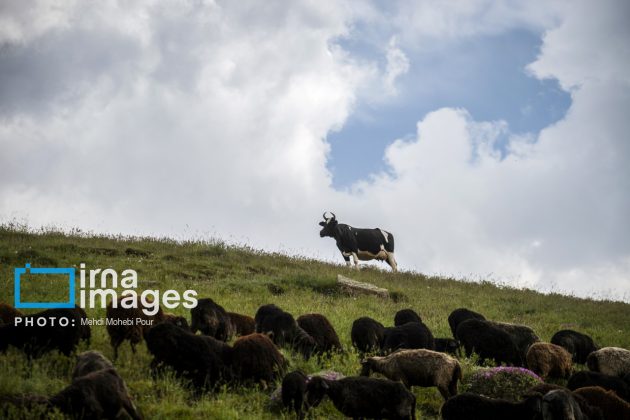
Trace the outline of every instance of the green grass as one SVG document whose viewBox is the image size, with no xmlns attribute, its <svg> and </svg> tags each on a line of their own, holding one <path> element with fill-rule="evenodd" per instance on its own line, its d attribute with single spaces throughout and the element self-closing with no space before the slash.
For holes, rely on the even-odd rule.
<svg viewBox="0 0 630 420">
<path fill-rule="evenodd" d="M 30 262 L 33 267 L 76 266 L 84 262 L 87 268 L 135 269 L 138 273 L 139 290 L 154 289 L 196 290 L 199 297 L 211 297 L 228 310 L 253 315 L 260 305 L 273 302 L 296 316 L 304 313 L 317 312 L 326 315 L 335 327 L 345 347 L 351 350 L 347 355 L 336 356 L 319 364 L 315 358 L 306 362 L 286 351 L 292 367 L 310 372 L 331 369 L 350 375 L 358 374 L 360 367 L 358 357 L 351 349 L 350 330 L 353 320 L 361 316 L 371 316 L 386 325 L 392 325 L 395 311 L 409 306 L 418 312 L 437 338 L 451 336 L 446 317 L 453 309 L 464 306 L 482 313 L 491 319 L 530 325 L 545 342 L 559 329 L 570 328 L 589 333 L 600 345 L 630 348 L 630 304 L 596 301 L 501 287 L 488 282 L 472 283 L 402 272 L 397 274 L 372 268 L 356 271 L 337 265 L 267 253 L 245 248 L 227 247 L 221 243 L 181 242 L 165 239 L 89 236 L 78 232 L 67 234 L 51 231 L 30 232 L 18 226 L 2 226 L 0 232 L 0 300 L 13 304 L 13 268 Z M 149 376 L 150 356 L 142 344 L 135 356 L 125 342 L 116 365 L 138 406 L 146 417 L 162 419 L 175 418 L 262 419 L 295 418 L 289 414 L 270 410 L 268 406 L 270 389 L 248 388 L 224 389 L 196 400 L 175 378 L 165 378 L 154 381 Z M 68 385 L 73 361 L 58 354 L 49 354 L 37 360 L 29 367 L 24 356 L 14 349 L 0 356 L 0 394 L 29 392 L 50 395 Z M 369 296 L 347 296 L 334 287 L 339 273 L 389 289 L 396 299 L 386 299 Z M 435 388 L 415 388 L 419 418 L 437 418 L 442 400 Z M 92 348 L 100 350 L 111 359 L 112 353 L 104 325 L 92 328 Z M 329 401 L 310 412 L 313 419 L 342 418 Z M 87 309 L 88 317 L 103 318 L 105 309 Z M 470 361 L 463 360 L 465 375 L 474 368 Z M 172 312 L 189 317 L 188 311 L 180 306 Z M 83 343 L 79 351 L 87 349 Z"/>
</svg>

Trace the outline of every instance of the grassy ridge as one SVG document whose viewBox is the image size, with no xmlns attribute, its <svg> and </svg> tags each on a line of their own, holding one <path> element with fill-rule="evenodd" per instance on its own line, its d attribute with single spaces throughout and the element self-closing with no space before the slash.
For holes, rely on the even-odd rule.
<svg viewBox="0 0 630 420">
<path fill-rule="evenodd" d="M 545 342 L 560 328 L 572 328 L 589 334 L 601 345 L 630 348 L 630 304 L 594 301 L 558 295 L 544 295 L 531 291 L 498 287 L 489 283 L 468 283 L 407 273 L 392 273 L 369 268 L 356 272 L 337 265 L 225 246 L 220 243 L 178 243 L 169 240 L 96 237 L 49 232 L 32 233 L 6 226 L 0 229 L 0 300 L 13 304 L 13 268 L 29 262 L 35 267 L 44 266 L 70 267 L 85 263 L 87 268 L 114 268 L 119 272 L 130 267 L 138 272 L 139 289 L 178 290 L 196 289 L 199 297 L 211 297 L 228 310 L 253 315 L 261 304 L 274 303 L 295 315 L 316 312 L 326 315 L 335 327 L 345 348 L 351 349 L 350 330 L 353 320 L 361 316 L 369 316 L 391 326 L 395 312 L 406 307 L 416 309 L 437 338 L 451 336 L 446 317 L 453 309 L 464 306 L 482 313 L 491 319 L 530 325 Z M 126 342 L 122 347 L 116 366 L 126 382 L 137 404 L 147 418 L 195 418 L 200 416 L 229 419 L 256 418 L 295 418 L 291 415 L 270 411 L 267 406 L 269 390 L 247 388 L 227 389 L 194 401 L 178 381 L 168 378 L 152 381 L 147 370 L 151 359 L 143 344 L 134 356 Z M 74 360 L 55 354 L 46 355 L 28 367 L 24 356 L 12 348 L 6 355 L 0 355 L 0 393 L 31 392 L 49 395 L 67 386 Z M 359 372 L 358 356 L 353 352 L 318 364 L 314 358 L 307 362 L 283 350 L 293 366 L 309 372 L 332 369 L 351 376 Z M 338 272 L 394 291 L 394 299 L 385 300 L 370 296 L 352 297 L 340 293 L 334 285 Z M 416 389 L 419 418 L 435 418 L 443 401 L 435 388 Z M 104 326 L 92 327 L 92 348 L 100 350 L 111 359 L 112 353 Z M 342 418 L 329 401 L 313 411 L 313 418 Z M 88 317 L 104 318 L 104 309 L 87 309 Z M 181 307 L 172 311 L 190 317 L 188 311 Z M 473 366 L 464 361 L 464 372 L 469 373 Z"/>
</svg>

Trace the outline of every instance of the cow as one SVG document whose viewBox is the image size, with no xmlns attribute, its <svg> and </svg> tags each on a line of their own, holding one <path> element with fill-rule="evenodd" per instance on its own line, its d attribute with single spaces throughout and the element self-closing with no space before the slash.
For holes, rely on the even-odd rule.
<svg viewBox="0 0 630 420">
<path fill-rule="evenodd" d="M 391 233 L 379 228 L 371 229 L 355 228 L 346 224 L 340 224 L 336 219 L 335 213 L 330 212 L 331 216 L 327 216 L 328 211 L 323 214 L 324 221 L 318 224 L 323 227 L 320 232 L 320 237 L 331 237 L 335 239 L 337 246 L 348 266 L 351 266 L 350 257 L 353 259 L 354 265 L 358 270 L 358 260 L 370 260 L 374 259 L 387 262 L 395 273 L 397 270 L 397 264 L 394 257 L 394 238 Z"/>
</svg>

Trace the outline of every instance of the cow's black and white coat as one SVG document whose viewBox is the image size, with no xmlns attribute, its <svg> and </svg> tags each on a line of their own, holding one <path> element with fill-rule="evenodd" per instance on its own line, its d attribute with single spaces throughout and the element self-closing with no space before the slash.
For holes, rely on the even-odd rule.
<svg viewBox="0 0 630 420">
<path fill-rule="evenodd" d="M 379 228 L 371 229 L 355 228 L 346 224 L 341 224 L 337 222 L 334 213 L 327 217 L 327 213 L 324 213 L 324 221 L 319 223 L 322 228 L 320 232 L 320 237 L 331 237 L 335 239 L 337 246 L 348 266 L 351 266 L 351 256 L 355 266 L 357 269 L 359 260 L 370 260 L 375 259 L 381 261 L 386 261 L 391 267 L 393 271 L 397 271 L 397 264 L 394 257 L 394 236 L 389 232 Z"/>
</svg>

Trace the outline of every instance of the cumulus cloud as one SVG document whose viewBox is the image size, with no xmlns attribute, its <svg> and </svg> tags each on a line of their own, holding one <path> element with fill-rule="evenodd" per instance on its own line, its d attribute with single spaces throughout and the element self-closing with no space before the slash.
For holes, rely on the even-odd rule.
<svg viewBox="0 0 630 420">
<path fill-rule="evenodd" d="M 626 72 L 628 31 L 619 11 L 628 9 L 622 2 L 603 5 L 523 2 L 463 2 L 456 7 L 445 2 L 401 3 L 391 21 L 379 16 L 376 6 L 298 2 L 191 2 L 123 3 L 43 2 L 27 7 L 16 1 L 2 3 L 0 23 L 0 217 L 26 219 L 33 225 L 47 224 L 135 234 L 167 234 L 183 237 L 212 235 L 254 246 L 340 260 L 333 243 L 317 237 L 317 223 L 324 210 L 334 210 L 341 220 L 359 226 L 381 225 L 395 233 L 401 268 L 476 278 L 490 278 L 538 288 L 629 298 L 630 250 L 626 218 L 630 211 L 630 171 L 627 167 L 630 93 Z M 565 118 L 539 133 L 513 134 L 505 121 L 476 121 L 465 108 L 443 108 L 419 117 L 416 135 L 395 141 L 383 152 L 388 172 L 375 174 L 346 191 L 334 191 L 327 165 L 330 149 L 325 136 L 343 126 L 358 101 L 373 94 L 377 80 L 388 95 L 395 95 L 402 77 L 413 64 L 412 50 L 429 38 L 455 42 L 459 38 L 496 33 L 511 28 L 546 29 L 539 58 L 527 68 L 534 78 L 555 78 L 571 93 L 573 102 Z M 378 22 L 388 28 L 383 56 L 373 60 L 344 49 L 339 41 L 354 36 L 358 21 Z M 508 138 L 508 144 L 500 153 L 496 144 Z"/>
</svg>

